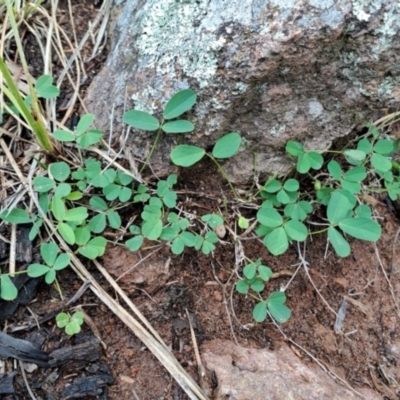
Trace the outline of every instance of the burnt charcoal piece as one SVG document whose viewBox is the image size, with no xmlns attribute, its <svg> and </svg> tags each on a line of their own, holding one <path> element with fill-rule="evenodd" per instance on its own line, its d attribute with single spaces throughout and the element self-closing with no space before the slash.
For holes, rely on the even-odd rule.
<svg viewBox="0 0 400 400">
<path fill-rule="evenodd" d="M 73 346 L 70 346 L 55 350 L 50 353 L 50 357 L 49 364 L 50 367 L 63 366 L 68 365 L 68 367 L 72 367 L 78 369 L 85 367 L 86 365 L 99 359 L 101 354 L 100 351 L 100 342 L 97 338 L 93 338 L 88 341 L 84 343 Z"/>
<path fill-rule="evenodd" d="M 32 343 L 26 340 L 18 339 L 8 335 L 0 331 L 0 359 L 6 359 L 11 357 L 19 360 L 36 364 L 42 367 L 47 367 L 49 357 L 48 353 L 34 347 Z"/>
<path fill-rule="evenodd" d="M 17 371 L 13 371 L 13 372 L 9 374 L 5 373 L 4 374 L 0 374 L 0 394 L 13 394 L 15 393 L 15 389 L 13 383 L 14 376 L 17 374 Z"/>
<path fill-rule="evenodd" d="M 32 242 L 29 237 L 30 228 L 20 227 L 17 232 L 16 249 L 16 261 L 20 262 L 31 263 L 32 261 Z"/>
<path fill-rule="evenodd" d="M 99 396 L 103 395 L 102 398 L 105 398 L 104 395 L 107 392 L 106 385 L 112 384 L 114 380 L 112 376 L 107 374 L 95 375 L 97 376 L 85 377 L 77 378 L 73 380 L 72 384 L 65 388 L 62 393 L 62 398 L 66 400 L 71 399 L 80 398 L 88 396 Z"/>
</svg>

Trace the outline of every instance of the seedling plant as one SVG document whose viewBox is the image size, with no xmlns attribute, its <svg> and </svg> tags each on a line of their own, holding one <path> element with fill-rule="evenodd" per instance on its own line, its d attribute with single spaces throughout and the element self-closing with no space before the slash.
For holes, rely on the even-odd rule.
<svg viewBox="0 0 400 400">
<path fill-rule="evenodd" d="M 174 189 L 178 178 L 174 173 L 155 185 L 135 181 L 134 177 L 120 169 L 86 156 L 86 150 L 101 142 L 102 132 L 93 127 L 94 115 L 85 114 L 74 130 L 60 129 L 54 131 L 51 140 L 72 143 L 79 151 L 81 162 L 77 167 L 64 161 L 51 163 L 33 179 L 33 188 L 38 197 L 39 209 L 33 213 L 21 208 L 5 209 L 0 214 L 0 218 L 7 222 L 17 224 L 31 224 L 29 239 L 33 240 L 40 235 L 44 216 L 48 217 L 62 238 L 75 253 L 92 260 L 104 255 L 108 241 L 106 233 L 113 229 L 122 238 L 128 237 L 123 244 L 132 251 L 144 248 L 148 242 L 167 242 L 173 254 L 180 255 L 187 246 L 208 255 L 214 251 L 219 240 L 215 230 L 226 223 L 220 213 L 212 213 L 199 217 L 194 221 L 179 210 L 177 193 Z M 400 193 L 399 166 L 391 159 L 398 147 L 398 141 L 380 138 L 379 131 L 371 124 L 369 134 L 357 142 L 357 148 L 340 151 L 308 151 L 300 142 L 288 141 L 286 151 L 296 164 L 295 173 L 286 179 L 270 178 L 251 197 L 253 201 L 261 201 L 256 216 L 258 224 L 256 232 L 272 255 L 277 256 L 285 253 L 292 242 L 304 242 L 310 235 L 326 233 L 328 241 L 339 256 L 347 257 L 351 250 L 348 237 L 371 241 L 379 240 L 381 228 L 372 215 L 372 208 L 363 201 L 365 193 L 386 191 L 392 200 Z M 169 135 L 191 133 L 195 126 L 181 116 L 192 108 L 196 101 L 196 93 L 190 89 L 185 89 L 172 96 L 165 106 L 161 120 L 143 111 L 134 109 L 126 112 L 123 117 L 125 123 L 135 128 L 156 133 L 151 150 L 143 165 L 142 170 L 149 162 L 162 133 Z M 264 301 L 262 294 L 273 273 L 259 258 L 256 262 L 249 261 L 243 269 L 243 278 L 237 282 L 236 289 L 239 293 L 252 296 L 258 301 L 252 313 L 255 320 L 261 322 L 269 315 L 280 323 L 290 319 L 290 311 L 285 304 L 286 294 L 280 291 L 270 294 Z M 218 139 L 210 153 L 197 146 L 182 144 L 175 147 L 169 156 L 176 166 L 190 167 L 206 156 L 210 158 L 227 181 L 235 197 L 239 197 L 220 161 L 232 157 L 240 150 L 242 139 L 240 134 L 231 132 Z M 43 264 L 36 263 L 29 266 L 27 272 L 32 277 L 44 276 L 46 283 L 57 282 L 56 273 L 70 264 L 69 254 L 61 252 L 57 244 L 51 240 L 40 247 Z M 51 77 L 45 76 L 38 79 L 35 88 L 37 97 L 55 96 L 59 93 L 52 85 Z M 9 276 L 3 273 L 0 277 L 0 298 L 11 300 L 18 294 Z M 137 224 L 124 225 L 121 212 L 129 207 L 139 207 Z M 326 214 L 317 231 L 311 229 L 316 210 L 325 210 Z M 242 229 L 249 228 L 249 219 L 239 216 L 237 225 Z M 311 179 L 314 191 L 302 189 Z M 10 96 L 14 105 L 21 105 L 16 96 Z M 328 154 L 331 160 L 325 161 L 324 154 Z"/>
</svg>

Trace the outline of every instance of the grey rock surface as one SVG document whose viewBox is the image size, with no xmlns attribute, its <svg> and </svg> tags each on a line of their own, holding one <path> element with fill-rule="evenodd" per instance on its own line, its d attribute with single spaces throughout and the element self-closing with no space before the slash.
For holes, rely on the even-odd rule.
<svg viewBox="0 0 400 400">
<path fill-rule="evenodd" d="M 349 400 L 362 398 L 353 391 L 337 383 L 318 367 L 312 364 L 304 364 L 286 345 L 275 351 L 260 349 L 249 349 L 237 346 L 233 342 L 224 340 L 214 340 L 203 345 L 201 351 L 202 360 L 207 370 L 215 372 L 218 382 L 213 399 L 218 400 L 314 400 Z M 379 396 L 369 389 L 357 389 L 357 391 L 368 400 L 380 400 Z"/>
<path fill-rule="evenodd" d="M 245 143 L 239 154 L 227 163 L 229 171 L 236 181 L 246 180 L 253 175 L 253 151 L 256 155 L 256 169 L 262 172 L 284 171 L 289 162 L 283 156 L 285 142 L 290 139 L 300 140 L 309 148 L 326 149 L 334 138 L 345 135 L 355 127 L 371 120 L 382 107 L 398 107 L 400 96 L 400 2 L 395 0 L 128 0 L 115 6 L 115 18 L 111 27 L 112 37 L 111 50 L 105 67 L 93 82 L 87 97 L 88 110 L 96 114 L 98 127 L 108 132 L 111 125 L 115 135 L 122 131 L 121 117 L 124 109 L 136 108 L 159 115 L 167 100 L 177 91 L 191 86 L 198 94 L 198 103 L 188 118 L 197 126 L 193 133 L 185 135 L 164 135 L 151 164 L 157 173 L 170 171 L 169 151 L 178 143 L 189 143 L 208 148 L 223 134 L 234 131 L 244 135 Z M 149 151 L 154 135 L 146 132 L 133 131 L 126 144 L 136 156 L 144 158 Z"/>
</svg>

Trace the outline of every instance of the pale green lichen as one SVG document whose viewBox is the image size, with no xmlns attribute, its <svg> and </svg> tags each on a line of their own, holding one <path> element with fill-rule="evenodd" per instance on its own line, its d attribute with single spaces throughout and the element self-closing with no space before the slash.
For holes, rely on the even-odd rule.
<svg viewBox="0 0 400 400">
<path fill-rule="evenodd" d="M 385 0 L 352 0 L 352 11 L 356 18 L 360 21 L 368 21 L 373 13 L 378 12 L 385 3 Z"/>
<path fill-rule="evenodd" d="M 176 75 L 175 62 L 179 65 L 186 76 L 196 78 L 200 87 L 209 86 L 215 76 L 217 68 L 217 61 L 216 52 L 224 45 L 224 39 L 208 31 L 198 28 L 206 13 L 209 5 L 209 0 L 190 1 L 178 2 L 174 0 L 154 0 L 148 2 L 143 10 L 139 36 L 138 37 L 137 46 L 139 53 L 139 62 L 145 62 L 149 66 L 155 68 L 157 72 L 163 75 L 172 76 Z"/>
<path fill-rule="evenodd" d="M 270 134 L 275 137 L 279 137 L 283 135 L 285 132 L 286 128 L 286 124 L 277 124 L 279 125 L 274 125 L 269 131 Z"/>
</svg>

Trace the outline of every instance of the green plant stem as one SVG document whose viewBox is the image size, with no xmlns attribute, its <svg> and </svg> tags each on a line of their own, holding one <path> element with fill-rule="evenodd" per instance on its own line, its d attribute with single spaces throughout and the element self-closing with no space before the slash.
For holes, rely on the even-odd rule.
<svg viewBox="0 0 400 400">
<path fill-rule="evenodd" d="M 318 231 L 309 232 L 309 235 L 311 235 L 323 233 L 327 231 L 329 229 L 327 228 L 323 229 L 322 229 Z"/>
<path fill-rule="evenodd" d="M 160 138 L 162 130 L 162 126 L 164 122 L 163 120 L 157 132 L 157 133 L 156 137 L 154 141 L 151 149 L 146 159 L 139 172 L 142 173 L 147 165 L 148 165 L 149 161 L 151 158 L 154 152 L 156 146 Z"/>
<path fill-rule="evenodd" d="M 34 133 L 41 147 L 46 151 L 50 153 L 54 153 L 54 146 L 41 118 L 41 113 L 39 103 L 30 76 L 28 67 L 18 30 L 18 27 L 15 18 L 11 0 L 5 0 L 7 8 L 7 13 L 14 35 L 22 66 L 27 79 L 32 100 L 33 114 L 37 117 L 34 117 L 24 102 L 22 97 L 16 85 L 13 80 L 11 75 L 2 57 L 0 57 L 0 69 L 5 80 L 8 86 L 8 90 L 2 85 L 5 94 L 19 110 Z"/>
<path fill-rule="evenodd" d="M 233 186 L 226 172 L 218 162 L 213 156 L 211 153 L 206 153 L 206 154 L 216 165 L 218 169 L 227 182 L 232 192 L 237 200 L 240 200 L 240 197 Z"/>
</svg>

